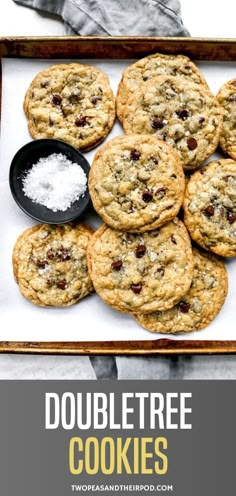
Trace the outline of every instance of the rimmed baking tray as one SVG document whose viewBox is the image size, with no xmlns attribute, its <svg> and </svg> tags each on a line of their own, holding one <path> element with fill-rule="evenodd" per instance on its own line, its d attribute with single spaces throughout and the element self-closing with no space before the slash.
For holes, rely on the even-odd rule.
<svg viewBox="0 0 236 496">
<path fill-rule="evenodd" d="M 230 62 L 236 62 L 236 39 L 180 38 L 136 37 L 32 37 L 20 37 L 12 38 L 0 38 L 0 58 L 31 59 L 117 59 L 137 59 L 156 52 L 175 54 L 181 53 L 199 61 Z M 0 352 L 4 353 L 65 354 L 155 354 L 205 354 L 236 353 L 236 340 L 216 340 L 166 339 L 162 339 L 109 341 L 105 340 L 99 341 L 33 341 L 0 341 Z"/>
</svg>

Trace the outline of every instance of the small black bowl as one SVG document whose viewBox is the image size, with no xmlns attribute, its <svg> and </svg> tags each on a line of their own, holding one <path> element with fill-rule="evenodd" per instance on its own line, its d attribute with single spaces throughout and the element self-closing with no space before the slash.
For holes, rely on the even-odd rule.
<svg viewBox="0 0 236 496">
<path fill-rule="evenodd" d="M 26 196 L 23 191 L 23 173 L 28 171 L 41 158 L 45 158 L 54 153 L 58 154 L 61 153 L 74 163 L 78 163 L 84 171 L 88 180 L 90 167 L 88 162 L 81 153 L 71 146 L 61 141 L 54 139 L 39 139 L 28 143 L 21 148 L 16 154 L 13 159 L 10 168 L 9 179 L 11 192 L 18 206 L 28 215 L 37 221 L 49 224 L 63 224 L 74 220 L 78 218 L 83 214 L 89 203 L 89 197 L 88 186 L 83 197 L 76 201 L 65 211 L 60 211 L 54 212 L 46 207 L 34 202 Z"/>
</svg>

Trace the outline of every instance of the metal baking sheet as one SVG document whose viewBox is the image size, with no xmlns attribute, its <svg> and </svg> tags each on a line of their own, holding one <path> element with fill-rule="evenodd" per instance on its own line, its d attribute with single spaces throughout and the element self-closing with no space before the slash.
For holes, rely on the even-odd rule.
<svg viewBox="0 0 236 496">
<path fill-rule="evenodd" d="M 22 105 L 25 93 L 33 77 L 41 70 L 55 63 L 74 61 L 91 64 L 100 68 L 109 76 L 112 87 L 115 93 L 123 69 L 135 59 L 126 58 L 127 46 L 126 42 L 124 59 L 111 58 L 107 59 L 96 58 L 87 60 L 81 56 L 73 59 L 68 56 L 64 59 L 52 59 L 53 49 L 50 53 L 50 59 L 38 58 L 28 58 L 30 53 L 24 51 L 17 54 L 11 49 L 8 57 L 2 58 L 2 98 L 0 160 L 0 205 L 2 214 L 1 223 L 1 251 L 0 272 L 1 276 L 0 293 L 1 326 L 0 337 L 0 351 L 63 353 L 184 353 L 232 352 L 236 350 L 235 331 L 236 307 L 234 301 L 236 290 L 236 261 L 232 259 L 226 261 L 229 278 L 229 293 L 223 309 L 214 321 L 204 330 L 184 335 L 168 336 L 166 340 L 164 335 L 150 333 L 142 328 L 132 317 L 120 313 L 110 308 L 95 294 L 85 299 L 78 304 L 68 308 L 38 308 L 22 297 L 13 277 L 11 259 L 13 246 L 18 235 L 35 223 L 18 208 L 11 196 L 8 184 L 8 176 L 10 163 L 16 151 L 23 145 L 32 139 L 28 133 L 27 124 Z M 206 61 L 198 60 L 197 64 L 204 74 L 212 91 L 216 93 L 222 84 L 236 75 L 236 65 L 230 52 L 231 61 Z M 90 212 L 85 217 L 84 221 L 96 228 L 101 221 L 96 214 Z M 124 132 L 117 121 L 107 140 Z M 97 149 L 86 154 L 90 164 Z M 23 46 L 29 47 L 31 40 L 22 40 Z M 18 55 L 16 59 L 13 55 Z"/>
</svg>

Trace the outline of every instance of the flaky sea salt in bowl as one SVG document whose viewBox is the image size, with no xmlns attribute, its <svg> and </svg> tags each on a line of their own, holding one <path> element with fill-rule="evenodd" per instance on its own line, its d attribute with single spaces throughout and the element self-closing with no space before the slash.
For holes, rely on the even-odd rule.
<svg viewBox="0 0 236 496">
<path fill-rule="evenodd" d="M 53 139 L 39 139 L 28 143 L 19 150 L 14 157 L 11 164 L 9 178 L 10 187 L 13 197 L 20 208 L 29 216 L 41 222 L 51 224 L 60 224 L 65 223 L 79 219 L 86 209 L 89 203 L 88 182 L 88 176 L 90 167 L 88 162 L 82 154 L 71 146 L 61 141 Z"/>
</svg>

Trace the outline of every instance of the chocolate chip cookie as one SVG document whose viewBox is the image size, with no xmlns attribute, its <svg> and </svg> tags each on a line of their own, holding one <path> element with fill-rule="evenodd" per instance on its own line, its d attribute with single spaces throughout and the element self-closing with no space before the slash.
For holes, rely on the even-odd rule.
<svg viewBox="0 0 236 496">
<path fill-rule="evenodd" d="M 213 255 L 193 248 L 194 266 L 193 280 L 190 289 L 179 303 L 169 310 L 161 312 L 156 312 L 146 315 L 135 315 L 136 320 L 145 328 L 150 331 L 155 332 L 166 333 L 191 332 L 203 329 L 214 319 L 221 309 L 226 297 L 228 287 L 227 272 L 223 262 Z"/>
<path fill-rule="evenodd" d="M 101 226 L 93 236 L 88 246 L 88 264 L 90 275 L 96 291 L 107 304 L 120 311 L 129 313 L 148 313 L 158 310 L 165 310 L 170 308 L 180 301 L 191 285 L 193 273 L 193 258 L 190 240 L 186 228 L 177 218 L 157 230 L 141 234 L 126 233 L 114 230 L 105 225 Z"/>
<path fill-rule="evenodd" d="M 212 162 L 200 170 L 193 174 L 187 186 L 183 205 L 184 209 L 184 221 L 193 239 L 204 248 L 222 256 L 231 257 L 236 255 L 236 163 L 231 159 L 220 159 Z"/>
<path fill-rule="evenodd" d="M 64 141 L 77 148 L 87 151 L 98 145 L 107 135 L 113 126 L 115 118 L 115 99 L 110 86 L 108 78 L 100 69 L 91 66 L 74 63 L 75 64 L 58 64 L 40 72 L 33 80 L 25 96 L 24 108 L 28 121 L 29 132 L 33 138 L 54 138 Z"/>
<path fill-rule="evenodd" d="M 222 149 L 225 153 L 229 155 L 236 161 L 236 79 L 233 79 L 223 85 L 219 92 L 217 96 L 218 103 L 222 107 L 223 111 L 223 124 L 222 131 L 220 137 L 220 145 Z"/>
<path fill-rule="evenodd" d="M 101 147 L 95 156 L 91 169 L 89 179 L 89 189 L 94 208 L 107 224 L 114 229 L 135 232 L 143 232 L 155 229 L 175 217 L 178 213 L 183 201 L 185 182 L 182 164 L 177 154 L 169 145 L 154 137 L 142 135 L 122 136 L 115 138 Z"/>
<path fill-rule="evenodd" d="M 193 169 L 198 166 L 214 152 L 218 144 L 222 123 L 222 113 L 216 99 L 207 88 L 202 85 L 194 83 L 184 78 L 167 76 L 160 76 L 145 83 L 130 97 L 125 108 L 123 122 L 124 129 L 127 134 L 150 134 L 160 139 L 164 140 L 175 148 L 182 160 L 185 169 Z"/>
<path fill-rule="evenodd" d="M 117 108 L 117 116 L 122 123 L 124 110 L 127 100 L 140 86 L 143 82 L 148 81 L 155 77 L 163 75 L 168 75 L 178 77 L 184 77 L 197 84 L 207 85 L 205 78 L 197 67 L 188 57 L 181 55 L 167 55 L 156 53 L 158 54 L 151 55 L 140 60 L 131 65 L 124 70 L 121 81 L 119 85 L 116 102 Z"/>
<path fill-rule="evenodd" d="M 89 240 L 92 235 L 92 230 L 86 226 L 79 224 L 74 226 L 69 224 L 61 226 L 49 225 L 44 224 L 35 226 L 26 230 L 18 239 L 15 245 L 13 253 L 13 266 L 15 278 L 23 295 L 33 303 L 39 306 L 55 306 L 60 307 L 69 306 L 77 302 L 93 291 L 93 286 L 87 268 L 86 251 Z"/>
</svg>

